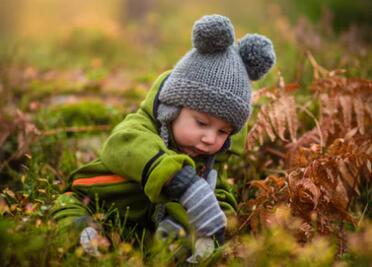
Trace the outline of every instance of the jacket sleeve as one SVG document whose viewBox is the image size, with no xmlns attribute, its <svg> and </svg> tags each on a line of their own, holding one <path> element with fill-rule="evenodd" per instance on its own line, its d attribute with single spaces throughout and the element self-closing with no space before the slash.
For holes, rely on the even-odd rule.
<svg viewBox="0 0 372 267">
<path fill-rule="evenodd" d="M 115 128 L 103 146 L 100 157 L 104 165 L 111 171 L 116 174 L 137 182 L 142 184 L 145 193 L 152 203 L 167 201 L 165 197 L 161 192 L 163 185 L 178 171 L 185 165 L 190 165 L 195 167 L 194 161 L 189 156 L 182 154 L 178 154 L 174 151 L 168 149 L 158 133 L 155 123 L 151 118 L 143 109 L 139 109 L 136 113 L 131 114 Z"/>
</svg>

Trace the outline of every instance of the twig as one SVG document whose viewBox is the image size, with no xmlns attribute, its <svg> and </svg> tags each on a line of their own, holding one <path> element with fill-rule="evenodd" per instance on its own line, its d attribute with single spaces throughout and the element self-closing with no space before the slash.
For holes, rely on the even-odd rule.
<svg viewBox="0 0 372 267">
<path fill-rule="evenodd" d="M 286 175 L 287 172 L 284 170 L 275 169 L 269 168 L 264 168 L 263 170 L 267 172 L 275 173 L 279 174 L 283 174 Z"/>
<path fill-rule="evenodd" d="M 301 107 L 299 108 L 303 111 L 313 119 L 316 125 L 316 127 L 319 133 L 320 143 L 321 148 L 323 151 L 324 144 L 323 137 L 320 127 L 320 125 L 316 117 L 305 107 Z"/>
<path fill-rule="evenodd" d="M 309 51 L 307 51 L 307 56 L 310 62 L 314 69 L 314 73 L 313 75 L 315 80 L 318 80 L 319 78 L 319 72 L 323 77 L 327 77 L 325 76 L 329 75 L 329 71 L 323 67 L 318 64 L 315 59 Z"/>
<path fill-rule="evenodd" d="M 233 233 L 236 234 L 238 233 L 247 225 L 254 213 L 253 210 L 251 213 L 245 221 L 241 224 L 239 228 L 236 232 L 237 233 Z"/>
<path fill-rule="evenodd" d="M 281 158 L 284 159 L 286 158 L 285 154 L 281 152 L 271 148 L 267 147 L 264 149 L 268 152 Z"/>
<path fill-rule="evenodd" d="M 368 201 L 363 211 L 357 224 L 357 227 L 360 227 L 362 221 L 363 221 L 365 214 L 366 213 L 368 209 L 369 204 Z"/>
</svg>

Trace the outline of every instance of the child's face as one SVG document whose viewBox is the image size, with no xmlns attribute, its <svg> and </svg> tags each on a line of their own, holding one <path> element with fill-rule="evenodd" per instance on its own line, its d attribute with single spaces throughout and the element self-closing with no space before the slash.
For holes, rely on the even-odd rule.
<svg viewBox="0 0 372 267">
<path fill-rule="evenodd" d="M 219 151 L 222 147 L 226 140 L 233 130 L 230 124 L 221 119 L 205 113 L 196 111 L 189 108 L 182 108 L 181 112 L 171 125 L 173 136 L 180 150 L 192 157 L 194 157 L 205 154 L 213 154 Z"/>
</svg>

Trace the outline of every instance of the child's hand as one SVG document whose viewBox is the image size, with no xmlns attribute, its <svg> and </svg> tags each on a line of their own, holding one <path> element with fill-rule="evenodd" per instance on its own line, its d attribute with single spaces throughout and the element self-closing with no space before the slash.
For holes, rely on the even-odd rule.
<svg viewBox="0 0 372 267">
<path fill-rule="evenodd" d="M 84 251 L 88 254 L 92 256 L 97 257 L 101 255 L 99 251 L 98 250 L 98 238 L 99 234 L 98 234 L 97 230 L 90 226 L 85 228 L 84 228 L 80 235 L 80 243 Z"/>
<path fill-rule="evenodd" d="M 164 189 L 165 193 L 172 198 L 179 200 L 181 204 L 185 207 L 187 213 L 191 224 L 195 227 L 196 231 L 199 236 L 209 237 L 225 228 L 227 220 L 225 215 L 221 209 L 214 193 L 210 185 L 203 179 L 197 175 L 195 169 L 190 166 L 186 166 L 174 176 L 170 182 Z"/>
<path fill-rule="evenodd" d="M 193 253 L 186 261 L 193 264 L 198 264 L 202 258 L 204 258 L 208 257 L 213 253 L 214 249 L 214 242 L 212 238 L 208 237 L 201 237 L 196 240 L 195 244 L 195 248 Z"/>
<path fill-rule="evenodd" d="M 182 225 L 181 225 L 168 215 L 165 219 L 160 222 L 156 230 L 156 231 L 155 235 L 160 237 L 162 240 L 166 240 L 168 238 L 178 238 L 186 236 L 186 232 Z"/>
</svg>

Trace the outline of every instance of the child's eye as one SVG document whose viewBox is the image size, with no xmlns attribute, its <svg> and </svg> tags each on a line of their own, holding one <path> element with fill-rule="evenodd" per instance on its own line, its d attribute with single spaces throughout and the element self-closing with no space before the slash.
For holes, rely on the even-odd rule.
<svg viewBox="0 0 372 267">
<path fill-rule="evenodd" d="M 219 133 L 223 135 L 228 135 L 231 133 L 229 131 L 225 130 L 219 130 Z"/>
<path fill-rule="evenodd" d="M 196 120 L 196 121 L 199 126 L 204 126 L 202 127 L 209 125 L 205 122 L 200 120 Z"/>
</svg>

